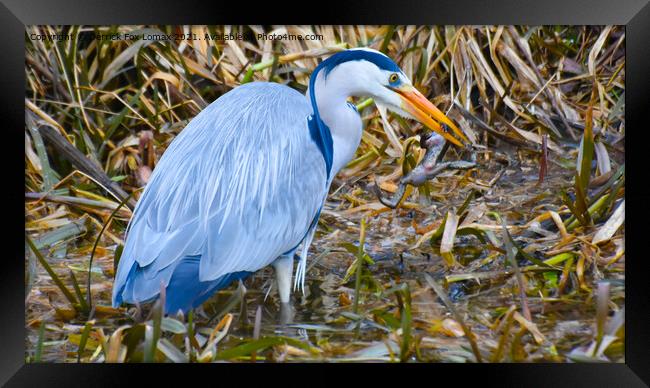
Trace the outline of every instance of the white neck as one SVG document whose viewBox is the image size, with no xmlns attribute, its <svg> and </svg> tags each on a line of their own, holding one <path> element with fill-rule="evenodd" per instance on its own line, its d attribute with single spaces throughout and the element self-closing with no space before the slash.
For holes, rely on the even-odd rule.
<svg viewBox="0 0 650 388">
<path fill-rule="evenodd" d="M 326 80 L 322 71 L 318 75 L 314 86 L 316 102 L 321 120 L 329 127 L 333 143 L 333 160 L 330 178 L 337 174 L 354 156 L 361 139 L 362 131 L 362 124 L 360 116 L 348 103 L 347 98 L 356 94 L 344 77 L 349 75 L 335 69 L 328 74 Z"/>
</svg>

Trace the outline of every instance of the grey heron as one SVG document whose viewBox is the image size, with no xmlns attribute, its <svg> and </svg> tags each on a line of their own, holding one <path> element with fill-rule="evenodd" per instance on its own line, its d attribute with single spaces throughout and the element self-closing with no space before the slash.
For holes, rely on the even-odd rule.
<svg viewBox="0 0 650 388">
<path fill-rule="evenodd" d="M 269 265 L 274 266 L 281 303 L 289 303 L 295 254 L 302 245 L 293 288 L 304 288 L 307 252 L 312 241 L 321 210 L 334 176 L 353 158 L 362 136 L 362 121 L 355 107 L 347 101 L 349 97 L 372 97 L 377 104 L 404 117 L 417 120 L 459 147 L 469 142 L 453 122 L 416 89 L 395 62 L 381 52 L 363 48 L 338 52 L 320 63 L 312 73 L 306 95 L 281 84 L 269 82 L 252 82 L 237 87 L 221 96 L 196 116 L 172 142 L 159 161 L 137 204 L 127 230 L 127 237 L 113 286 L 113 306 L 155 300 L 165 288 L 165 313 L 185 312 L 199 306 L 218 290 Z"/>
</svg>

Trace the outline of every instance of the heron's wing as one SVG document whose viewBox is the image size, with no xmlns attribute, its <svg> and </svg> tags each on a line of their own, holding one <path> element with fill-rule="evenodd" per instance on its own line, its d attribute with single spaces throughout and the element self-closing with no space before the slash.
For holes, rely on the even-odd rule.
<svg viewBox="0 0 650 388">
<path fill-rule="evenodd" d="M 158 164 L 134 211 L 114 288 L 114 297 L 125 289 L 125 300 L 143 301 L 153 297 L 160 291 L 161 283 L 167 286 L 175 265 L 185 256 L 201 255 L 199 276 L 201 281 L 211 280 L 228 273 L 243 271 L 255 271 L 268 265 L 279 256 L 295 248 L 305 236 L 327 193 L 325 163 L 323 157 L 310 137 L 306 121 L 312 110 L 304 96 L 285 86 L 269 83 L 251 83 L 237 88 L 221 97 L 194 118 L 168 148 Z M 137 267 L 141 273 L 138 277 L 129 274 Z"/>
</svg>

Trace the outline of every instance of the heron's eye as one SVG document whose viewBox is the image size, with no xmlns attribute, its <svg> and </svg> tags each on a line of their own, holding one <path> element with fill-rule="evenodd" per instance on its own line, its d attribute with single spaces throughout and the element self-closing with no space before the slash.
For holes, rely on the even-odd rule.
<svg viewBox="0 0 650 388">
<path fill-rule="evenodd" d="M 392 84 L 397 83 L 399 80 L 399 75 L 396 73 L 392 73 L 389 77 L 389 82 Z"/>
</svg>

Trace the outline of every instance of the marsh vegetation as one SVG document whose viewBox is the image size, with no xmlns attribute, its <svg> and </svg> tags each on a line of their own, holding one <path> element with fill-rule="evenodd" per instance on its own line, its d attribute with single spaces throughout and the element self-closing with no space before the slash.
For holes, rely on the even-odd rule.
<svg viewBox="0 0 650 388">
<path fill-rule="evenodd" d="M 25 169 L 25 241 L 26 362 L 397 361 L 446 362 L 624 362 L 625 250 L 624 238 L 625 28 L 613 26 L 551 26 L 535 27 L 491 26 L 291 26 L 281 27 L 145 26 L 68 27 L 32 26 L 26 30 Z M 387 197 L 400 190 L 399 179 L 415 168 L 426 153 L 419 141 L 420 124 L 391 115 L 383 117 L 370 100 L 354 100 L 365 124 L 357 156 L 334 180 L 310 251 L 305 293 L 294 294 L 293 320 L 283 323 L 270 268 L 223 290 L 190 315 L 162 317 L 160 306 L 110 308 L 112 282 L 134 203 L 167 146 L 196 114 L 225 92 L 245 82 L 264 80 L 283 83 L 305 92 L 310 74 L 320 59 L 338 50 L 366 45 L 386 53 L 398 63 L 419 90 L 453 119 L 476 146 L 472 154 L 449 148 L 444 161 L 474 158 L 475 168 L 446 171 L 417 187 L 407 185 L 395 209 L 385 206 L 377 196 L 376 184 Z M 322 41 L 220 40 L 96 40 L 94 34 L 175 34 L 286 33 L 323 35 Z M 32 40 L 29 35 L 67 33 L 72 39 L 58 41 Z"/>
</svg>

